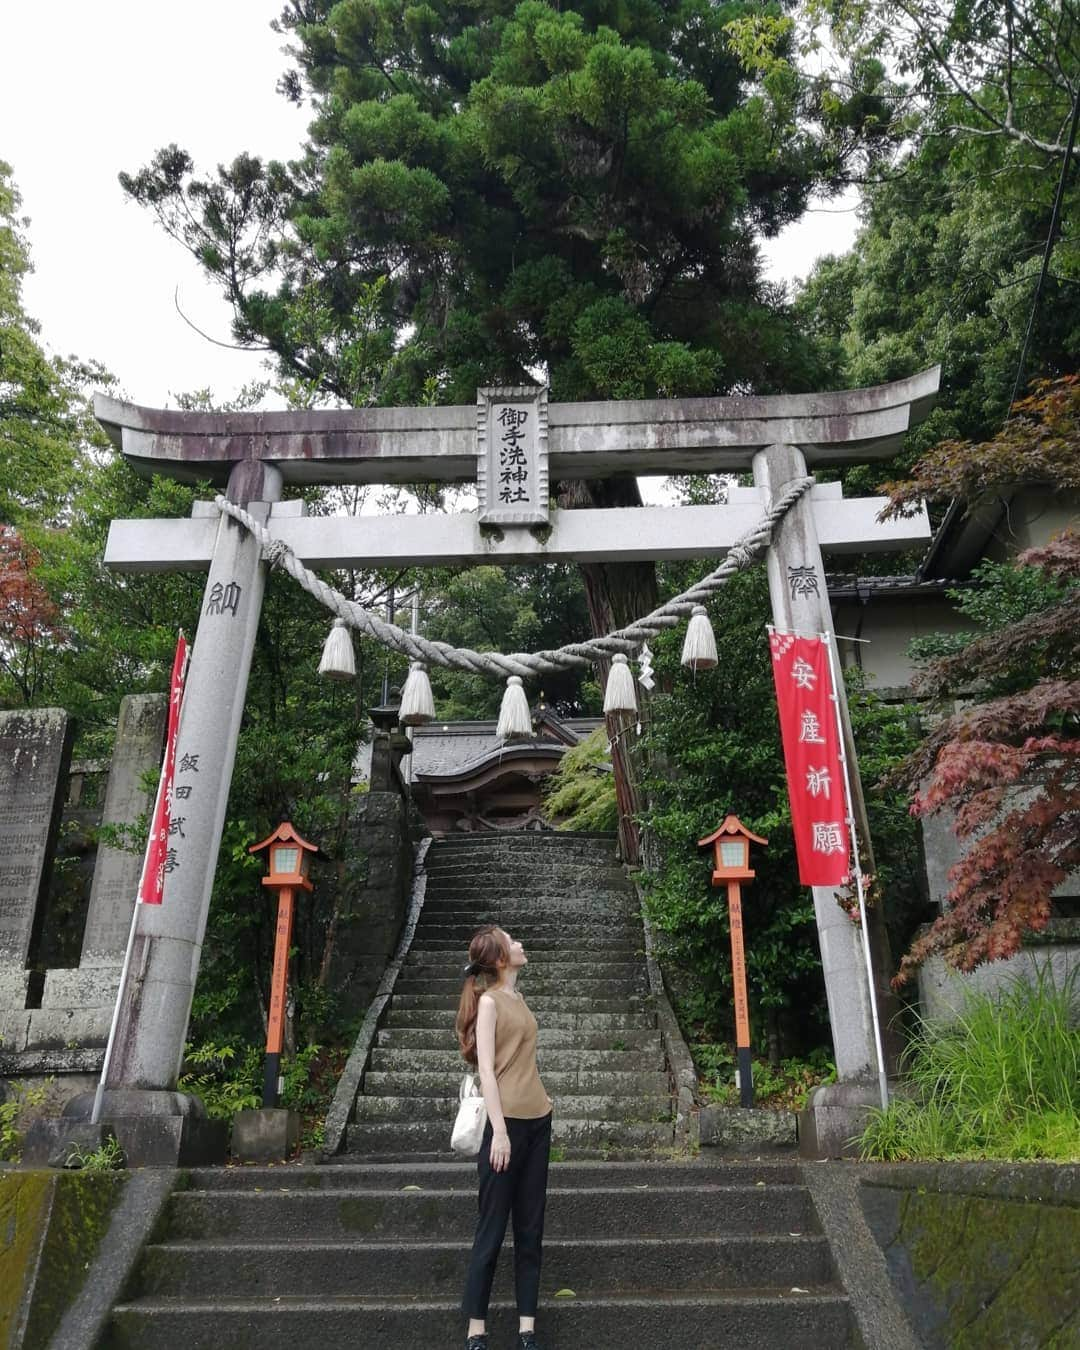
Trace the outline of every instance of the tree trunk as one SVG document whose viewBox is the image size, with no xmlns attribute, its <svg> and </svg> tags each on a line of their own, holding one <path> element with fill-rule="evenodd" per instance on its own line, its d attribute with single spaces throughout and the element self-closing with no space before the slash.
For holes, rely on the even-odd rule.
<svg viewBox="0 0 1080 1350">
<path fill-rule="evenodd" d="M 580 565 L 594 637 L 629 624 L 656 607 L 658 600 L 655 565 L 651 563 L 601 563 Z M 640 782 L 643 768 L 635 717 L 627 713 L 607 715 L 606 719 L 617 795 L 619 844 L 624 861 L 637 863 L 640 858 L 640 837 L 636 818 L 642 807 Z M 642 505 L 636 478 L 625 478 L 585 482 L 576 480 L 559 484 L 559 505 L 564 508 L 633 507 Z M 606 682 L 610 662 L 602 660 L 597 663 L 602 683 Z M 638 689 L 639 702 L 644 691 Z"/>
</svg>

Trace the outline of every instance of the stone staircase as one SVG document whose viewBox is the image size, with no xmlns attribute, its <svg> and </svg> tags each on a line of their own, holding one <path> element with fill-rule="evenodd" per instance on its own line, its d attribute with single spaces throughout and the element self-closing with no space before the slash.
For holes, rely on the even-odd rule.
<svg viewBox="0 0 1080 1350">
<path fill-rule="evenodd" d="M 663 1047 L 648 993 L 642 925 L 634 890 L 617 860 L 609 836 L 521 833 L 457 837 L 434 842 L 427 855 L 427 893 L 417 932 L 377 1037 L 347 1133 L 346 1153 L 368 1157 L 446 1156 L 463 1067 L 453 1030 L 469 939 L 480 925 L 494 921 L 522 940 L 530 960 L 518 983 L 539 1023 L 538 1060 L 545 1086 L 555 1102 L 553 1136 L 557 1157 L 619 1156 L 629 1151 L 671 1150 L 674 1116 Z"/>
<path fill-rule="evenodd" d="M 650 1347 L 822 1350 L 854 1344 L 851 1313 L 798 1163 L 694 1160 L 674 1157 L 670 1099 L 662 1045 L 647 995 L 641 920 L 609 840 L 586 836 L 516 835 L 442 841 L 428 851 L 430 878 L 421 923 L 371 1057 L 347 1140 L 351 1155 L 324 1165 L 193 1170 L 174 1192 L 101 1341 L 104 1350 L 309 1350 L 451 1350 L 464 1344 L 460 1297 L 476 1217 L 476 1165 L 446 1155 L 461 1068 L 452 1029 L 467 939 L 480 923 L 495 919 L 523 939 L 531 959 L 521 984 L 540 1021 L 540 1069 L 556 1104 L 554 1159 L 550 1173 L 539 1323 L 544 1350 L 646 1350 Z M 491 1349 L 512 1344 L 515 1328 L 510 1234 L 496 1276 L 489 1326 Z"/>
<path fill-rule="evenodd" d="M 265 1350 L 453 1350 L 465 1343 L 459 1303 L 476 1210 L 475 1164 L 412 1161 L 299 1167 L 207 1169 L 189 1174 L 189 1188 L 173 1193 L 155 1239 L 145 1250 L 124 1301 L 114 1308 L 102 1344 L 105 1350 L 207 1350 L 221 1346 Z M 855 1343 L 848 1300 L 835 1279 L 830 1253 L 797 1163 L 639 1161 L 554 1163 L 550 1177 L 539 1327 L 545 1350 L 641 1350 L 667 1346 L 827 1350 Z M 515 1321 L 509 1237 L 496 1276 L 489 1326 L 492 1349 L 511 1344 Z"/>
</svg>

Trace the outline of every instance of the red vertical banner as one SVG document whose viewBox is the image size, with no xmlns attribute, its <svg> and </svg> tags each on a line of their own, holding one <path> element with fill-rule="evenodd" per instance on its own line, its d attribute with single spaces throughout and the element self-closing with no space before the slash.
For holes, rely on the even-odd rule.
<svg viewBox="0 0 1080 1350">
<path fill-rule="evenodd" d="M 188 645 L 182 631 L 178 638 L 170 684 L 170 694 L 164 758 L 137 898 L 139 903 L 158 905 L 162 903 L 165 874 L 168 867 L 174 770 L 181 707 L 188 660 Z"/>
<path fill-rule="evenodd" d="M 840 886 L 850 879 L 850 842 L 829 651 L 822 639 L 770 630 L 770 644 L 800 881 L 809 886 Z"/>
</svg>

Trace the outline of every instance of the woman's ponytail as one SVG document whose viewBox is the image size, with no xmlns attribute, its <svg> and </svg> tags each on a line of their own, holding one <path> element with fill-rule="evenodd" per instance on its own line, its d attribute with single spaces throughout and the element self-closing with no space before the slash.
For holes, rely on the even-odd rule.
<svg viewBox="0 0 1080 1350">
<path fill-rule="evenodd" d="M 479 999 L 482 993 L 498 981 L 500 964 L 505 965 L 509 958 L 509 946 L 505 934 L 496 925 L 488 925 L 476 932 L 469 944 L 469 962 L 465 968 L 465 980 L 461 994 L 455 1027 L 462 1056 L 466 1062 L 475 1067 L 477 1063 L 476 1024 Z"/>
</svg>

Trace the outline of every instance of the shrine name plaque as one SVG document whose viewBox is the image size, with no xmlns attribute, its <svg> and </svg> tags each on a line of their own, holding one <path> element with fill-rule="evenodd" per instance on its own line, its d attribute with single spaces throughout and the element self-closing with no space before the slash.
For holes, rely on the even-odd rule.
<svg viewBox="0 0 1080 1350">
<path fill-rule="evenodd" d="M 477 485 L 480 523 L 492 525 L 533 525 L 549 523 L 548 444 L 548 411 L 547 388 L 527 386 L 479 389 L 477 405 Z"/>
</svg>

